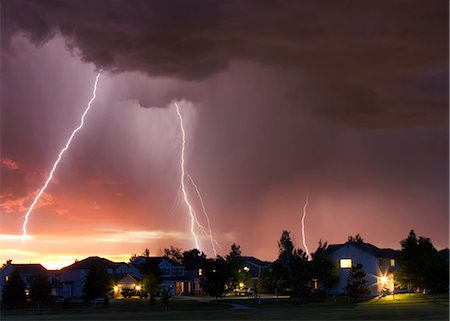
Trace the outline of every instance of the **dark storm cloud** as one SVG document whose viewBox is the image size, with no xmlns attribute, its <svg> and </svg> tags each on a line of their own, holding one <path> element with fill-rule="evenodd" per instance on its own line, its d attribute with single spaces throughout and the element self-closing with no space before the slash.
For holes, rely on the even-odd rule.
<svg viewBox="0 0 450 321">
<path fill-rule="evenodd" d="M 53 0 L 43 1 L 5 0 L 3 4 L 2 30 L 4 50 L 8 50 L 8 38 L 17 31 L 25 33 L 35 44 L 42 44 L 59 32 L 63 35 L 69 48 L 84 61 L 93 63 L 98 67 L 114 72 L 135 71 L 146 73 L 151 76 L 170 76 L 190 80 L 200 80 L 227 69 L 231 61 L 235 59 L 255 61 L 287 70 L 295 70 L 312 82 L 307 99 L 311 103 L 309 111 L 318 116 L 347 122 L 351 124 L 385 125 L 408 124 L 408 120 L 417 116 L 426 121 L 446 118 L 444 108 L 429 108 L 442 105 L 447 99 L 447 86 L 438 93 L 438 101 L 426 99 L 417 95 L 416 86 L 425 88 L 428 81 L 423 75 L 413 75 L 405 82 L 387 85 L 386 81 L 397 78 L 421 66 L 420 74 L 431 69 L 442 70 L 447 77 L 448 55 L 448 3 L 442 0 L 384 1 L 195 1 L 169 0 L 149 1 L 145 0 L 119 1 L 73 1 Z M 390 95 L 391 90 L 406 90 L 407 95 Z"/>
</svg>

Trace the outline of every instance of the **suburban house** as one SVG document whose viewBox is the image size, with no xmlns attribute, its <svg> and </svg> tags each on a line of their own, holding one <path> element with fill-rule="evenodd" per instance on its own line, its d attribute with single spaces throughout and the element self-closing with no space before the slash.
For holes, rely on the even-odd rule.
<svg viewBox="0 0 450 321">
<path fill-rule="evenodd" d="M 5 286 L 14 270 L 18 271 L 25 285 L 25 290 L 27 295 L 29 294 L 30 284 L 31 279 L 37 276 L 45 275 L 48 279 L 51 285 L 51 296 L 57 297 L 62 295 L 62 285 L 59 281 L 53 274 L 40 264 L 16 264 L 10 263 L 0 270 L 0 298 L 1 298 L 4 286 Z"/>
<path fill-rule="evenodd" d="M 66 299 L 70 298 L 75 299 L 81 299 L 83 295 L 83 291 L 84 283 L 89 271 L 92 267 L 104 269 L 112 277 L 115 282 L 114 287 L 114 296 L 117 297 L 121 296 L 122 289 L 129 289 L 138 290 L 139 286 L 138 281 L 142 276 L 139 270 L 135 267 L 124 262 L 113 262 L 104 258 L 93 256 L 74 263 L 68 266 L 63 268 L 55 273 L 55 277 L 62 283 L 62 297 Z"/>
<path fill-rule="evenodd" d="M 385 291 L 394 292 L 394 279 L 393 272 L 398 268 L 397 261 L 398 251 L 391 249 L 381 249 L 371 244 L 362 242 L 348 242 L 344 244 L 337 244 L 329 245 L 327 251 L 330 258 L 336 262 L 339 270 L 339 282 L 329 292 L 337 294 L 344 293 L 350 269 L 358 264 L 362 264 L 369 286 L 372 295 L 376 295 Z"/>
<path fill-rule="evenodd" d="M 259 278 L 263 275 L 264 271 L 268 270 L 270 267 L 271 263 L 263 261 L 260 260 L 252 256 L 242 256 L 242 258 L 244 262 L 244 268 L 243 266 L 244 271 L 250 272 L 251 276 L 251 284 L 248 284 L 247 286 L 254 289 L 257 287 L 257 283 L 258 279 Z"/>
<path fill-rule="evenodd" d="M 142 272 L 144 272 L 146 266 L 151 266 L 154 268 L 158 268 L 160 273 L 160 279 L 161 281 L 159 285 L 161 289 L 169 290 L 170 295 L 179 295 L 188 291 L 189 291 L 190 282 L 188 278 L 187 278 L 185 266 L 177 263 L 174 261 L 166 257 L 148 257 L 140 256 L 129 264 L 138 269 Z"/>
</svg>

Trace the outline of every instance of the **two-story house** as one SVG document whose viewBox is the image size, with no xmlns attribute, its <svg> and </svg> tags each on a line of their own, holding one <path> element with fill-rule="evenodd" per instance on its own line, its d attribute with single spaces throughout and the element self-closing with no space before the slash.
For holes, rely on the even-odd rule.
<svg viewBox="0 0 450 321">
<path fill-rule="evenodd" d="M 62 297 L 65 298 L 81 299 L 83 296 L 83 290 L 86 278 L 89 272 L 92 267 L 103 269 L 115 280 L 114 294 L 115 298 L 120 295 L 120 288 L 130 288 L 134 289 L 140 286 L 138 283 L 142 276 L 139 270 L 135 267 L 124 262 L 113 262 L 104 258 L 93 256 L 74 263 L 56 272 L 55 275 L 62 284 Z"/>
<path fill-rule="evenodd" d="M 177 263 L 170 259 L 166 257 L 147 257 L 141 256 L 136 259 L 129 264 L 139 269 L 143 274 L 145 271 L 145 267 L 149 265 L 155 267 L 159 268 L 160 277 L 160 281 L 161 281 L 159 286 L 161 290 L 164 289 L 169 290 L 170 295 L 179 295 L 188 291 L 188 286 L 189 281 L 186 275 L 186 271 L 185 266 Z"/>
<path fill-rule="evenodd" d="M 336 262 L 339 270 L 339 279 L 337 283 L 329 292 L 333 293 L 344 293 L 351 267 L 359 264 L 363 264 L 363 269 L 366 274 L 366 280 L 368 281 L 370 290 L 372 295 L 376 295 L 385 291 L 394 292 L 394 279 L 393 272 L 397 267 L 397 255 L 398 251 L 391 249 L 381 249 L 371 244 L 362 242 L 348 242 L 344 244 L 338 244 L 328 245 L 327 253 L 332 260 Z"/>
</svg>

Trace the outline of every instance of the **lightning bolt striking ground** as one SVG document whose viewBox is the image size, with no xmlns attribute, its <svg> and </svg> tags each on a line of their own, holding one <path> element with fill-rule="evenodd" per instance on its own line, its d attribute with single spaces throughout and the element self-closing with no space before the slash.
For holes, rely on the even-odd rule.
<svg viewBox="0 0 450 321">
<path fill-rule="evenodd" d="M 100 71 L 97 75 L 95 80 L 92 98 L 90 100 L 81 118 L 80 124 L 72 133 L 67 142 L 65 146 L 60 152 L 57 159 L 54 164 L 47 179 L 45 183 L 36 196 L 33 202 L 26 213 L 22 229 L 23 229 L 22 242 L 24 242 L 26 238 L 27 234 L 27 229 L 26 229 L 29 218 L 35 206 L 44 192 L 48 186 L 53 177 L 54 173 L 56 170 L 60 162 L 63 155 L 70 145 L 77 132 L 83 127 L 84 123 L 84 119 L 96 97 L 96 92 L 99 79 L 100 75 L 102 71 Z"/>
<path fill-rule="evenodd" d="M 208 236 L 211 242 L 211 245 L 214 253 L 214 257 L 217 257 L 217 252 L 215 242 L 216 242 L 213 237 L 212 232 L 209 216 L 206 210 L 206 208 L 202 197 L 198 187 L 197 185 L 189 174 L 187 174 L 187 176 L 192 185 L 193 185 L 201 204 L 202 210 L 206 218 L 208 227 Z"/>
<path fill-rule="evenodd" d="M 303 214 L 301 222 L 302 233 L 302 237 L 303 245 L 305 249 L 307 257 L 308 255 L 309 257 L 309 250 L 306 243 L 305 228 L 306 209 L 308 205 L 309 199 L 309 192 L 306 197 L 306 199 L 305 203 L 303 207 Z"/>
<path fill-rule="evenodd" d="M 198 238 L 195 231 L 196 216 L 193 207 L 190 202 L 189 199 L 185 184 L 186 175 L 185 168 L 185 154 L 186 134 L 184 128 L 184 124 L 182 115 L 181 115 L 179 107 L 177 103 L 175 103 L 176 110 L 180 121 L 180 126 L 182 134 L 181 162 L 180 163 L 181 173 L 180 182 L 184 200 L 185 203 L 188 208 L 189 215 L 191 219 L 191 228 L 190 230 L 193 237 L 196 249 L 200 249 Z"/>
</svg>

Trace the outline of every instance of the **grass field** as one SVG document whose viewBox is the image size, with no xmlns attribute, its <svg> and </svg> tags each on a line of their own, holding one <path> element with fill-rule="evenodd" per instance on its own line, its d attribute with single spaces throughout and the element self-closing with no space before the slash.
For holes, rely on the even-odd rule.
<svg viewBox="0 0 450 321">
<path fill-rule="evenodd" d="M 264 300 L 258 305 L 254 300 L 242 299 L 222 299 L 216 304 L 214 300 L 182 298 L 171 298 L 167 312 L 162 304 L 153 305 L 140 301 L 130 300 L 114 304 L 107 308 L 100 305 L 96 306 L 76 306 L 63 310 L 61 306 L 46 307 L 39 312 L 31 308 L 16 310 L 3 310 L 1 320 L 141 320 L 449 320 L 449 312 L 448 295 L 434 298 L 422 295 L 401 294 L 394 297 L 390 296 L 378 300 L 374 299 L 363 303 L 354 304 L 344 300 L 321 302 L 311 302 L 303 305 L 295 303 L 289 300 Z"/>
</svg>

